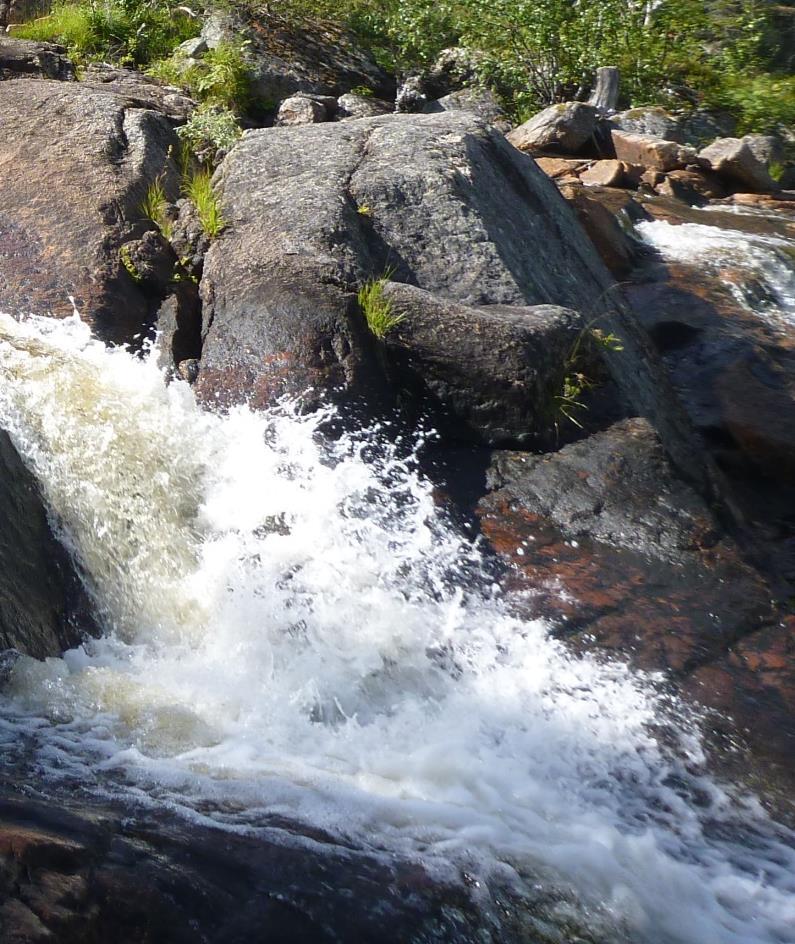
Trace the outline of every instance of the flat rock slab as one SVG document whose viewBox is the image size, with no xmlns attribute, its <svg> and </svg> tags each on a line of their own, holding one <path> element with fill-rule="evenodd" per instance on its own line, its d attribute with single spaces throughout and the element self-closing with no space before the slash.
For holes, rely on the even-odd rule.
<svg viewBox="0 0 795 944">
<path fill-rule="evenodd" d="M 140 208 L 150 183 L 160 176 L 167 191 L 176 195 L 179 180 L 168 151 L 178 143 L 168 120 L 162 115 L 135 107 L 127 98 L 76 83 L 19 80 L 0 83 L 0 308 L 11 313 L 33 313 L 63 317 L 73 313 L 72 301 L 102 339 L 126 343 L 144 330 L 151 318 L 151 300 L 125 269 L 120 258 L 121 245 L 150 227 Z"/>
<path fill-rule="evenodd" d="M 356 301 L 357 287 L 368 278 L 383 276 L 424 289 L 444 300 L 469 306 L 554 304 L 585 311 L 610 288 L 610 279 L 567 206 L 548 179 L 497 132 L 467 112 L 448 112 L 437 115 L 392 116 L 302 127 L 267 129 L 248 133 L 223 164 L 216 178 L 228 229 L 212 246 L 207 256 L 202 283 L 207 329 L 197 390 L 206 401 L 230 402 L 242 398 L 259 405 L 281 393 L 338 386 L 371 393 L 383 372 L 373 357 L 374 345 Z"/>
</svg>

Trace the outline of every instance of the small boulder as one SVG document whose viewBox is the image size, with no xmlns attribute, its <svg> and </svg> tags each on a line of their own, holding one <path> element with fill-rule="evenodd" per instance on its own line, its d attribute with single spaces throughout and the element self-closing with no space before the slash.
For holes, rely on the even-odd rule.
<svg viewBox="0 0 795 944">
<path fill-rule="evenodd" d="M 646 135 L 633 134 L 615 130 L 610 133 L 617 160 L 664 172 L 684 167 L 695 158 L 695 152 L 674 142 Z"/>
<path fill-rule="evenodd" d="M 698 204 L 713 199 L 720 199 L 726 196 L 726 191 L 716 175 L 699 170 L 683 169 L 678 169 L 669 172 L 660 182 L 654 185 L 655 192 L 661 195 L 675 198 L 691 204 Z"/>
<path fill-rule="evenodd" d="M 519 150 L 531 153 L 541 153 L 545 151 L 558 151 L 570 154 L 576 154 L 589 142 L 595 133 L 597 125 L 598 113 L 596 108 L 579 102 L 570 102 L 553 105 L 545 109 L 507 135 L 508 140 Z"/>
<path fill-rule="evenodd" d="M 612 187 L 620 187 L 624 184 L 625 172 L 625 166 L 620 160 L 608 159 L 594 162 L 578 175 L 583 184 Z"/>
<path fill-rule="evenodd" d="M 347 120 L 372 117 L 392 113 L 395 107 L 388 102 L 384 101 L 373 96 L 366 96 L 352 92 L 348 92 L 338 98 L 335 118 L 339 120 Z"/>
<path fill-rule="evenodd" d="M 540 156 L 535 158 L 536 165 L 548 176 L 553 180 L 570 179 L 577 179 L 580 171 L 588 167 L 591 162 L 584 159 L 578 159 Z"/>
<path fill-rule="evenodd" d="M 313 124 L 324 122 L 329 120 L 328 108 L 321 102 L 311 97 L 304 95 L 295 95 L 284 100 L 279 107 L 274 123 L 277 126 L 289 126 Z"/>
<path fill-rule="evenodd" d="M 715 172 L 735 189 L 746 189 L 753 191 L 769 192 L 777 189 L 778 185 L 770 175 L 764 163 L 757 156 L 747 140 L 735 138 L 723 138 L 716 141 L 698 153 L 698 162 L 704 167 Z"/>
<path fill-rule="evenodd" d="M 555 398 L 562 391 L 566 362 L 582 331 L 581 317 L 571 310 L 548 305 L 530 306 L 491 305 L 474 307 L 448 302 L 413 286 L 389 282 L 384 291 L 397 323 L 385 338 L 388 361 L 401 386 L 416 393 L 424 409 L 433 408 L 436 425 L 453 436 L 491 445 L 531 443 L 550 428 Z"/>
</svg>

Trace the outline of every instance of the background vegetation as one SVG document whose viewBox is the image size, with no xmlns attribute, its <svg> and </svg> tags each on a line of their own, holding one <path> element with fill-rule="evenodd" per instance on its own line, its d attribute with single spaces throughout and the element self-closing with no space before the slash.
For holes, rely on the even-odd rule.
<svg viewBox="0 0 795 944">
<path fill-rule="evenodd" d="M 207 0 L 186 6 L 178 0 L 81 0 L 56 3 L 50 17 L 17 28 L 18 35 L 64 42 L 81 63 L 97 58 L 151 69 L 155 75 L 186 87 L 201 100 L 239 112 L 247 106 L 244 50 L 228 47 L 210 55 L 203 64 L 183 69 L 171 53 L 180 42 L 197 34 L 208 6 L 236 6 L 301 22 L 327 18 L 350 28 L 386 68 L 401 73 L 429 66 L 443 48 L 458 44 L 477 51 L 479 80 L 497 91 L 514 119 L 520 120 L 549 103 L 587 95 L 597 66 L 610 64 L 621 67 L 623 106 L 657 103 L 686 108 L 701 105 L 725 109 L 739 120 L 739 131 L 763 132 L 795 125 L 795 0 L 484 0 L 266 0 Z"/>
</svg>

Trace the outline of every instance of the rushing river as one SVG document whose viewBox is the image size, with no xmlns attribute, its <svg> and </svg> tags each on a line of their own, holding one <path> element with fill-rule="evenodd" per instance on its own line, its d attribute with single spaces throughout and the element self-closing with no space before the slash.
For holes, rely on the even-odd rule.
<svg viewBox="0 0 795 944">
<path fill-rule="evenodd" d="M 609 939 L 674 944 L 768 944 L 795 941 L 795 852 L 790 834 L 768 821 L 755 800 L 737 796 L 703 774 L 701 744 L 687 712 L 659 696 L 651 680 L 604 660 L 571 657 L 542 622 L 523 623 L 512 616 L 481 564 L 479 548 L 448 524 L 413 464 L 387 445 L 377 430 L 328 442 L 318 431 L 319 420 L 282 409 L 257 415 L 241 407 L 222 417 L 199 410 L 187 385 L 165 382 L 152 357 L 142 359 L 95 342 L 79 319 L 17 322 L 0 315 L 0 420 L 38 478 L 101 611 L 106 633 L 60 659 L 17 661 L 3 696 L 0 748 L 11 752 L 23 733 L 48 777 L 73 777 L 212 817 L 221 827 L 238 828 L 276 814 L 317 825 L 366 846 L 420 856 L 434 869 L 462 869 L 507 883 L 541 875 L 576 889 L 579 906 Z"/>
</svg>

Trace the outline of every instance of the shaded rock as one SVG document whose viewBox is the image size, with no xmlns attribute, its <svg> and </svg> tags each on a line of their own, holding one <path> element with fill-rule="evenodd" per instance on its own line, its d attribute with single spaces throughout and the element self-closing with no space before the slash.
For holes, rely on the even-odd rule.
<svg viewBox="0 0 795 944">
<path fill-rule="evenodd" d="M 202 320 L 198 286 L 191 282 L 185 282 L 180 286 L 180 290 L 170 295 L 163 303 L 158 312 L 156 322 L 159 355 L 158 360 L 161 367 L 172 370 L 176 368 L 179 376 L 191 382 L 196 379 L 198 372 L 198 360 L 201 354 Z"/>
<path fill-rule="evenodd" d="M 264 101 L 276 103 L 297 92 L 315 93 L 337 97 L 356 87 L 364 86 L 371 89 L 377 97 L 391 99 L 395 92 L 395 81 L 377 65 L 371 54 L 360 47 L 352 34 L 341 27 L 327 21 L 297 25 L 294 21 L 266 12 L 250 17 L 234 10 L 214 11 L 206 22 L 202 34 L 209 48 L 215 48 L 223 41 L 246 42 L 245 55 L 251 66 L 253 93 Z"/>
<path fill-rule="evenodd" d="M 596 69 L 595 83 L 591 94 L 588 100 L 588 104 L 595 106 L 601 115 L 611 114 L 615 112 L 618 104 L 620 89 L 620 70 L 614 66 L 604 66 Z"/>
<path fill-rule="evenodd" d="M 421 112 L 427 103 L 440 99 L 452 93 L 478 84 L 478 69 L 481 56 L 476 52 L 463 47 L 452 47 L 441 51 L 433 65 L 425 71 L 413 73 L 403 77 L 396 96 L 396 111 L 403 113 Z"/>
<path fill-rule="evenodd" d="M 66 48 L 56 44 L 19 39 L 5 35 L 0 29 L 0 80 L 21 77 L 38 77 L 55 80 L 75 80 L 74 64 L 66 57 Z"/>
<path fill-rule="evenodd" d="M 83 316 L 105 341 L 128 342 L 145 330 L 153 315 L 150 296 L 128 274 L 119 255 L 122 245 L 152 226 L 142 218 L 141 205 L 150 183 L 159 177 L 168 192 L 177 193 L 178 175 L 169 156 L 178 141 L 166 117 L 130 106 L 125 98 L 77 84 L 21 80 L 0 84 L 0 282 L 2 306 L 12 313 L 33 312 L 61 317 L 73 314 L 70 295 Z"/>
<path fill-rule="evenodd" d="M 576 312 L 551 306 L 528 307 L 497 305 L 474 307 L 446 302 L 416 287 L 389 282 L 384 290 L 395 317 L 401 319 L 385 338 L 388 361 L 402 386 L 419 393 L 420 402 L 427 408 L 434 407 L 436 424 L 455 437 L 495 444 L 531 442 L 550 430 L 554 398 L 561 393 L 566 364 L 583 327 Z"/>
<path fill-rule="evenodd" d="M 36 480 L 24 465 L 7 433 L 0 429 L 0 601 L 0 649 L 13 649 L 39 659 L 58 655 L 80 643 L 84 635 L 96 631 L 87 596 L 67 552 L 54 537 Z"/>
<path fill-rule="evenodd" d="M 702 171 L 677 169 L 667 173 L 662 181 L 654 185 L 655 191 L 662 195 L 675 198 L 692 204 L 703 203 L 711 199 L 720 199 L 726 195 L 726 191 L 716 175 Z"/>
<path fill-rule="evenodd" d="M 736 119 L 728 113 L 701 108 L 698 108 L 680 117 L 680 125 L 684 142 L 695 147 L 702 147 L 719 137 L 732 136 L 736 129 Z"/>
<path fill-rule="evenodd" d="M 576 154 L 590 141 L 596 130 L 598 113 L 594 107 L 578 102 L 570 102 L 550 106 L 508 134 L 508 140 L 519 150 L 534 153 L 553 150 L 567 153 Z"/>
<path fill-rule="evenodd" d="M 748 134 L 741 139 L 750 149 L 759 162 L 769 169 L 771 164 L 784 162 L 785 156 L 785 149 L 782 140 L 774 135 Z"/>
<path fill-rule="evenodd" d="M 198 104 L 178 89 L 164 85 L 133 70 L 118 68 L 102 63 L 93 63 L 86 67 L 81 78 L 81 83 L 88 87 L 109 91 L 123 96 L 131 107 L 154 110 L 164 114 L 175 124 L 182 124 L 188 119 Z"/>
<path fill-rule="evenodd" d="M 194 203 L 187 199 L 179 199 L 176 204 L 176 215 L 172 222 L 172 226 L 170 244 L 178 259 L 179 263 L 186 271 L 188 275 L 198 280 L 201 276 L 205 256 L 210 244 L 209 239 L 200 220 Z"/>
<path fill-rule="evenodd" d="M 746 139 L 724 138 L 716 141 L 699 152 L 698 159 L 703 166 L 712 170 L 737 189 L 746 188 L 752 191 L 775 191 L 778 185 L 770 176 L 765 165 L 756 155 Z"/>
<path fill-rule="evenodd" d="M 305 95 L 295 95 L 284 100 L 280 105 L 274 122 L 275 126 L 284 126 L 314 124 L 329 120 L 329 114 L 325 105 L 317 100 Z"/>
<path fill-rule="evenodd" d="M 350 92 L 337 98 L 336 119 L 343 120 L 371 117 L 392 113 L 395 107 L 390 103 L 371 96 L 364 96 Z"/>
<path fill-rule="evenodd" d="M 619 187 L 623 184 L 625 175 L 625 166 L 621 161 L 608 159 L 594 162 L 579 174 L 579 178 L 585 185 L 595 185 L 613 187 Z"/>
<path fill-rule="evenodd" d="M 695 158 L 695 152 L 681 146 L 674 142 L 646 135 L 632 134 L 620 131 L 612 131 L 611 137 L 617 158 L 622 161 L 665 172 L 684 166 Z"/>
<path fill-rule="evenodd" d="M 447 111 L 468 111 L 473 113 L 506 134 L 511 130 L 512 126 L 495 96 L 491 91 L 484 89 L 468 88 L 453 92 L 424 106 L 423 113 L 432 114 Z"/>
</svg>

